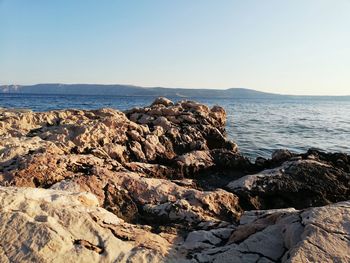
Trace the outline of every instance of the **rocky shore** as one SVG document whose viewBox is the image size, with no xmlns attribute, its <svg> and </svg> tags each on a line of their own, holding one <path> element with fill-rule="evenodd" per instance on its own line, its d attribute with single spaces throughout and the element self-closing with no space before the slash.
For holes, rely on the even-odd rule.
<svg viewBox="0 0 350 263">
<path fill-rule="evenodd" d="M 212 108 L 192 101 L 173 102 L 165 98 L 158 98 L 151 106 L 122 112 L 112 109 L 88 110 L 64 110 L 38 113 L 24 110 L 0 109 L 0 262 L 350 262 L 350 156 L 342 153 L 326 153 L 311 149 L 303 154 L 295 154 L 285 150 L 275 151 L 270 159 L 258 158 L 253 162 L 241 154 L 237 145 L 225 137 L 226 112 L 219 105 Z"/>
</svg>

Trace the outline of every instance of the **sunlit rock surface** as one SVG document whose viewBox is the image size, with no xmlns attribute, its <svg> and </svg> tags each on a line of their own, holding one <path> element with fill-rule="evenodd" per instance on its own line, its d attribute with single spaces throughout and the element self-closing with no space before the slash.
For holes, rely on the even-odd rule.
<svg viewBox="0 0 350 263">
<path fill-rule="evenodd" d="M 173 102 L 165 98 L 159 98 L 148 107 L 132 109 L 123 113 L 113 109 L 87 110 L 65 110 L 36 113 L 24 110 L 0 109 L 0 201 L 1 231 L 0 262 L 7 262 L 193 262 L 328 262 L 332 259 L 337 262 L 349 262 L 349 237 L 350 156 L 339 153 L 327 153 L 311 150 L 304 154 L 295 154 L 285 150 L 276 151 L 269 160 L 258 158 L 254 163 L 240 154 L 237 145 L 227 139 L 225 130 L 226 114 L 223 108 L 216 106 L 210 109 L 205 105 L 190 101 Z"/>
<path fill-rule="evenodd" d="M 0 258 L 1 262 L 147 262 L 329 262 L 349 262 L 350 202 L 344 202 L 322 207 L 299 211 L 291 209 L 267 211 L 255 211 L 245 212 L 239 224 L 215 223 L 208 224 L 205 230 L 193 230 L 185 234 L 174 231 L 166 233 L 154 233 L 150 226 L 130 224 L 104 209 L 99 207 L 97 198 L 90 193 L 85 193 L 33 188 L 0 187 L 1 221 Z"/>
</svg>

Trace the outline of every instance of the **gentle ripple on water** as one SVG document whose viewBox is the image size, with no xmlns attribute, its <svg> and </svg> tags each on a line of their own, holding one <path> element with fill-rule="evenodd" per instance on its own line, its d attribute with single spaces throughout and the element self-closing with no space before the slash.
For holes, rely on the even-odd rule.
<svg viewBox="0 0 350 263">
<path fill-rule="evenodd" d="M 252 158 L 259 156 L 269 157 L 274 150 L 280 148 L 287 148 L 296 152 L 301 152 L 311 147 L 332 151 L 350 152 L 350 99 L 327 100 L 323 99 L 287 99 L 277 100 L 255 99 L 224 99 L 190 98 L 212 106 L 217 105 L 223 106 L 227 112 L 227 130 L 229 138 L 237 142 L 242 153 Z M 123 97 L 111 96 L 33 95 L 0 94 L 0 107 L 21 108 L 29 108 L 35 111 L 43 111 L 68 108 L 93 109 L 104 107 L 110 107 L 122 110 L 148 105 L 155 99 L 151 97 Z M 173 98 L 174 101 L 180 98 Z"/>
</svg>

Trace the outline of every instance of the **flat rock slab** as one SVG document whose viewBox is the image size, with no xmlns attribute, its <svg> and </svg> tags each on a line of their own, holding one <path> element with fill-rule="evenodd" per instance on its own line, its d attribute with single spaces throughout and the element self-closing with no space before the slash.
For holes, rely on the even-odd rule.
<svg viewBox="0 0 350 263">
<path fill-rule="evenodd" d="M 7 262 L 125 262 L 129 260 L 135 262 L 159 262 L 163 260 L 169 246 L 166 240 L 135 227 L 129 237 L 130 241 L 123 241 L 120 235 L 114 235 L 121 226 L 125 231 L 127 235 L 130 231 L 125 223 L 113 214 L 97 206 L 98 202 L 94 195 L 87 193 L 72 193 L 63 191 L 28 188 L 10 188 L 0 187 L 0 202 L 1 206 L 0 215 L 1 224 L 0 229 L 0 262 Z M 142 243 L 136 240 L 142 231 Z"/>
</svg>

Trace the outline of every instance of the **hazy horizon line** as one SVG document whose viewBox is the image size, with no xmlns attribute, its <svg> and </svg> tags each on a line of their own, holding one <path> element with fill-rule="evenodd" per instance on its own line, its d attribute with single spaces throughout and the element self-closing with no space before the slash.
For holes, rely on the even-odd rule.
<svg viewBox="0 0 350 263">
<path fill-rule="evenodd" d="M 271 91 L 267 91 L 259 89 L 242 87 L 236 87 L 222 88 L 218 87 L 212 88 L 190 87 L 191 88 L 183 87 L 177 87 L 157 85 L 147 86 L 149 85 L 140 85 L 125 83 L 90 83 L 78 82 L 74 83 L 52 82 L 41 82 L 43 83 L 23 84 L 0 84 L 0 86 L 25 86 L 46 85 L 44 84 L 51 85 L 94 85 L 111 86 L 115 85 L 135 87 L 148 89 L 157 88 L 173 89 L 196 90 L 219 90 L 242 89 L 256 91 L 258 92 L 286 96 L 306 96 L 329 97 L 350 97 L 350 94 L 339 95 L 329 94 L 300 94 L 282 93 L 278 93 Z"/>
</svg>

